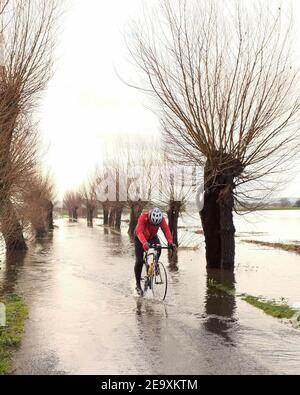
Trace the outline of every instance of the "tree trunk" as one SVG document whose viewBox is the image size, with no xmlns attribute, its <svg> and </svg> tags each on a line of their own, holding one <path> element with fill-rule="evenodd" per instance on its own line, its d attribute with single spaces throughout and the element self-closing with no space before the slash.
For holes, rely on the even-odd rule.
<svg viewBox="0 0 300 395">
<path fill-rule="evenodd" d="M 35 235 L 37 239 L 45 237 L 45 236 L 47 233 L 47 231 L 44 225 L 45 224 L 41 224 L 37 226 L 36 225 L 35 231 Z"/>
<path fill-rule="evenodd" d="M 211 191 L 206 191 L 204 197 L 204 205 L 203 209 L 200 214 L 204 233 L 205 240 L 206 254 L 206 262 L 208 268 L 220 268 L 222 264 L 221 246 L 220 229 L 220 208 L 217 202 L 218 196 L 218 192 L 217 190 L 213 192 Z"/>
<path fill-rule="evenodd" d="M 204 207 L 200 214 L 205 238 L 207 266 L 209 268 L 223 268 L 228 269 L 234 267 L 235 253 L 235 229 L 233 221 L 233 215 L 234 201 L 233 192 L 235 187 L 234 180 L 243 170 L 243 166 L 240 161 L 223 152 L 215 151 L 211 159 L 206 162 L 204 172 L 204 183 L 205 187 L 204 202 Z"/>
<path fill-rule="evenodd" d="M 221 244 L 222 266 L 225 269 L 230 269 L 234 267 L 235 253 L 235 229 L 233 221 L 233 207 L 234 203 L 233 194 L 230 192 L 220 203 L 220 234 Z"/>
<path fill-rule="evenodd" d="M 24 238 L 22 228 L 17 217 L 12 203 L 8 200 L 5 205 L 5 217 L 1 221 L 1 229 L 5 242 L 7 251 L 23 251 L 27 250 L 27 246 Z"/>
<path fill-rule="evenodd" d="M 119 204 L 117 208 L 116 207 L 115 222 L 115 229 L 120 230 L 121 228 L 121 223 L 123 208 L 124 206 L 120 204 Z"/>
<path fill-rule="evenodd" d="M 103 203 L 103 225 L 107 226 L 109 222 L 109 208 L 107 203 Z"/>
<path fill-rule="evenodd" d="M 93 227 L 93 225 L 94 209 L 90 207 L 87 207 L 87 226 L 89 227 Z"/>
<path fill-rule="evenodd" d="M 235 255 L 235 229 L 233 221 L 233 204 L 234 204 L 232 191 L 230 192 L 222 199 L 218 203 L 219 189 L 217 189 L 213 192 L 205 192 L 204 201 L 204 207 L 200 214 L 204 233 L 206 249 L 206 259 L 208 268 L 222 268 L 226 269 L 234 267 Z"/>
<path fill-rule="evenodd" d="M 178 270 L 178 253 L 177 251 L 173 251 L 169 250 L 168 253 L 168 260 L 169 264 L 168 269 L 173 272 L 177 272 Z"/>
<path fill-rule="evenodd" d="M 109 216 L 109 220 L 108 223 L 110 227 L 114 227 L 116 214 L 116 209 L 115 207 L 111 207 L 110 210 Z"/>
<path fill-rule="evenodd" d="M 47 216 L 46 220 L 47 222 L 47 226 L 48 230 L 52 230 L 54 229 L 53 214 L 53 207 L 54 207 L 52 202 L 50 201 L 48 202 L 47 211 Z"/>
<path fill-rule="evenodd" d="M 130 216 L 129 225 L 128 234 L 132 237 L 134 236 L 134 232 L 137 222 L 137 221 L 135 217 L 134 207 L 131 203 L 130 210 Z"/>
<path fill-rule="evenodd" d="M 130 202 L 130 219 L 128 233 L 130 237 L 133 237 L 138 220 L 138 219 L 142 212 L 146 204 L 146 202 L 142 202 L 141 200 L 138 201 Z"/>
<path fill-rule="evenodd" d="M 167 213 L 168 217 L 168 225 L 172 234 L 173 238 L 173 242 L 178 246 L 178 220 L 182 203 L 181 201 L 170 201 L 169 204 L 169 208 Z"/>
<path fill-rule="evenodd" d="M 78 217 L 77 210 L 78 209 L 74 208 L 72 210 L 72 222 L 76 222 L 78 221 Z"/>
</svg>

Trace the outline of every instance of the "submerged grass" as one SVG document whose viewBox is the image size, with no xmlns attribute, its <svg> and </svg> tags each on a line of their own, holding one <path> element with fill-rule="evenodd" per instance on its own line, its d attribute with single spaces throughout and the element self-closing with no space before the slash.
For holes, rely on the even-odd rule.
<svg viewBox="0 0 300 395">
<path fill-rule="evenodd" d="M 5 304 L 6 310 L 6 327 L 0 327 L 0 375 L 4 375 L 10 373 L 11 369 L 11 360 L 13 351 L 20 345 L 24 328 L 24 324 L 27 317 L 28 313 L 27 307 L 24 301 L 20 296 L 16 295 L 8 295 L 10 296 L 0 297 L 0 302 Z"/>
<path fill-rule="evenodd" d="M 216 289 L 220 290 L 228 294 L 228 295 L 235 296 L 236 294 L 235 289 L 233 288 L 231 288 L 223 284 L 219 283 L 218 283 L 214 280 L 213 279 L 209 279 L 209 286 Z"/>
<path fill-rule="evenodd" d="M 234 288 L 230 288 L 223 284 L 217 282 L 209 278 L 209 286 L 216 289 L 224 292 L 229 295 L 239 297 L 244 301 L 253 306 L 263 311 L 268 315 L 276 318 L 287 319 L 291 320 L 298 313 L 299 313 L 296 319 L 297 322 L 300 322 L 300 312 L 297 310 L 289 306 L 286 299 L 282 298 L 279 300 L 268 300 L 262 297 L 257 297 L 252 295 L 246 294 L 237 294 Z"/>
<path fill-rule="evenodd" d="M 300 254 L 300 246 L 299 244 L 295 244 L 275 243 L 269 242 L 254 240 L 242 240 L 243 243 L 259 245 L 260 246 L 269 247 L 279 249 L 290 252 L 294 252 L 295 253 Z"/>
<path fill-rule="evenodd" d="M 201 247 L 199 246 L 187 246 L 181 245 L 176 249 L 181 250 L 188 250 L 195 251 L 199 249 Z"/>
<path fill-rule="evenodd" d="M 240 296 L 243 300 L 255 307 L 259 308 L 259 309 L 264 311 L 266 314 L 276 318 L 280 318 L 291 319 L 298 311 L 289 306 L 284 299 L 279 301 L 273 300 L 267 300 L 263 298 L 253 296 L 251 295 L 245 294 Z M 299 321 L 299 316 L 298 319 Z"/>
<path fill-rule="evenodd" d="M 261 208 L 256 208 L 255 211 L 295 211 L 300 210 L 300 207 L 259 207 Z M 249 210 L 241 208 L 240 208 L 236 211 L 241 212 L 249 211 Z"/>
</svg>

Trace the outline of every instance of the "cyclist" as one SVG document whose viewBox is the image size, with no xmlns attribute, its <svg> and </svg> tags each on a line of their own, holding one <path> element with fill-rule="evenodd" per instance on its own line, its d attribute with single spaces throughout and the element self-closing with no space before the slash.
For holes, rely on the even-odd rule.
<svg viewBox="0 0 300 395">
<path fill-rule="evenodd" d="M 144 262 L 144 252 L 146 252 L 151 244 L 160 244 L 160 241 L 157 235 L 159 228 L 161 228 L 168 242 L 168 245 L 174 250 L 176 249 L 170 229 L 159 208 L 155 208 L 147 212 L 145 212 L 140 215 L 135 231 L 135 253 L 136 259 L 134 268 L 136 280 L 136 291 L 141 297 L 143 294 L 141 287 L 141 275 Z M 159 254 L 160 257 L 160 251 Z"/>
</svg>

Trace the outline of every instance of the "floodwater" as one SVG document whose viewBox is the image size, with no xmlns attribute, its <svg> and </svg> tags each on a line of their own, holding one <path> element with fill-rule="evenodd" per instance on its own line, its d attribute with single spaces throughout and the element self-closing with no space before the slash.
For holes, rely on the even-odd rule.
<svg viewBox="0 0 300 395">
<path fill-rule="evenodd" d="M 0 289 L 23 294 L 30 309 L 23 342 L 13 361 L 15 374 L 293 374 L 300 374 L 300 332 L 286 323 L 267 316 L 262 312 L 235 297 L 207 286 L 210 278 L 243 292 L 270 297 L 287 297 L 290 303 L 297 303 L 297 299 L 300 271 L 300 257 L 295 254 L 241 244 L 238 236 L 237 251 L 237 265 L 235 273 L 216 271 L 206 271 L 202 236 L 196 235 L 201 247 L 197 250 L 179 250 L 177 266 L 168 264 L 166 256 L 161 257 L 168 267 L 169 287 L 166 303 L 157 302 L 150 297 L 138 298 L 134 296 L 133 263 L 133 247 L 124 228 L 121 234 L 114 233 L 100 227 L 87 228 L 84 220 L 77 224 L 71 224 L 63 220 L 58 220 L 53 236 L 33 245 L 25 255 L 13 255 L 0 262 Z M 251 232 L 244 223 L 244 228 L 237 221 L 237 232 Z M 262 232 L 268 233 L 275 228 L 266 226 Z M 188 240 L 183 227 L 180 233 Z M 192 220 L 186 217 L 181 225 Z M 190 240 L 195 241 L 191 231 Z M 291 240 L 298 238 L 291 234 Z M 290 233 L 291 226 L 286 227 Z"/>
</svg>

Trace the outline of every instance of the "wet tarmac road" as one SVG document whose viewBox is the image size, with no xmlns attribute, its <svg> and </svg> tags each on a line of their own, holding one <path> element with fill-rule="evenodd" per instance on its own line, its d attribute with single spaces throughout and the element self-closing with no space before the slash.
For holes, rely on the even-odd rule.
<svg viewBox="0 0 300 395">
<path fill-rule="evenodd" d="M 150 298 L 138 298 L 134 296 L 133 263 L 133 249 L 125 230 L 122 235 L 111 233 L 99 226 L 89 230 L 84 223 L 70 224 L 65 221 L 58 221 L 59 228 L 55 229 L 53 237 L 33 246 L 26 255 L 13 256 L 3 263 L 0 272 L 0 286 L 7 291 L 22 293 L 28 303 L 30 316 L 27 322 L 23 343 L 14 360 L 14 373 L 19 374 L 253 374 L 300 373 L 300 332 L 268 316 L 234 297 L 208 287 L 208 277 L 232 286 L 237 280 L 232 273 L 206 272 L 204 260 L 204 251 L 180 251 L 178 258 L 178 267 L 168 266 L 170 284 L 166 303 L 157 302 Z"/>
</svg>

